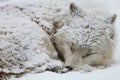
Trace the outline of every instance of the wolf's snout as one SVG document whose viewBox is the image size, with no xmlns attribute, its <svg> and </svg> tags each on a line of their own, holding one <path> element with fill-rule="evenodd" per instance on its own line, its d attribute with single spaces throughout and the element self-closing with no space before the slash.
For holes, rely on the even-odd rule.
<svg viewBox="0 0 120 80">
<path fill-rule="evenodd" d="M 73 67 L 69 66 L 66 66 L 66 67 L 69 71 L 73 70 Z"/>
</svg>

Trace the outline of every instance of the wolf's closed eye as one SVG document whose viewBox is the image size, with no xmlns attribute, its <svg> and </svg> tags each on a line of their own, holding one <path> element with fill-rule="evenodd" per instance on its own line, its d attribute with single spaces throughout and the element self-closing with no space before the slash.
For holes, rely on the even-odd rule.
<svg viewBox="0 0 120 80">
<path fill-rule="evenodd" d="M 97 52 L 93 52 L 90 48 L 87 53 L 81 57 L 84 58 L 90 56 L 94 54 L 97 54 Z"/>
</svg>

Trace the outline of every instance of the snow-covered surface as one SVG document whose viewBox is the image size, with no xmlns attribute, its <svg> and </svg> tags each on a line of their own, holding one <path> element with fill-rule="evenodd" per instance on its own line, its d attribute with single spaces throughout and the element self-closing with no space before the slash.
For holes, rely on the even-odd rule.
<svg viewBox="0 0 120 80">
<path fill-rule="evenodd" d="M 38 74 L 30 74 L 26 75 L 23 77 L 19 79 L 10 79 L 13 80 L 119 80 L 120 78 L 119 76 L 120 70 L 119 68 L 120 64 L 117 64 L 117 66 L 113 66 L 107 69 L 103 70 L 96 70 L 89 73 L 82 74 L 84 73 L 81 74 L 80 72 L 71 72 L 63 74 L 58 74 L 50 72 L 45 72 L 41 74 L 42 73 Z"/>
<path fill-rule="evenodd" d="M 65 12 L 66 11 L 68 7 L 70 2 L 74 2 L 78 4 L 79 5 L 80 3 L 81 8 L 86 8 L 95 11 L 97 10 L 102 11 L 106 11 L 114 13 L 118 14 L 117 15 L 117 17 L 115 31 L 116 31 L 115 44 L 114 56 L 115 62 L 113 65 L 108 68 L 104 69 L 97 69 L 91 72 L 87 73 L 75 72 L 71 72 L 63 74 L 59 74 L 51 72 L 38 73 L 34 74 L 29 74 L 22 76 L 24 77 L 18 78 L 13 78 L 10 80 L 81 80 L 100 80 L 120 80 L 120 75 L 119 77 L 120 72 L 120 68 L 119 70 L 120 64 L 120 53 L 119 55 L 120 49 L 120 26 L 120 1 L 118 0 L 99 0 L 101 1 L 95 0 L 19 0 L 21 1 L 15 0 L 10 0 L 12 1 L 4 2 L 0 2 L 0 5 L 3 6 L 7 4 L 22 6 L 23 6 L 23 4 L 27 5 L 29 3 L 36 3 L 40 4 L 44 6 L 44 8 L 49 8 L 49 7 L 56 10 L 57 9 L 61 8 L 62 10 L 62 12 L 60 14 Z M 14 13 L 9 15 L 10 16 L 15 16 L 13 17 L 23 18 L 27 20 L 31 19 L 31 17 L 29 17 L 29 15 L 34 16 L 35 15 L 31 14 L 32 10 L 38 11 L 35 9 L 37 8 L 31 9 L 29 6 L 27 10 L 28 13 L 25 13 L 18 15 L 19 13 L 19 11 L 15 10 L 13 10 L 8 7 L 8 10 L 6 9 L 7 11 L 0 11 L 1 16 L 0 17 L 5 14 L 7 14 L 6 12 L 8 11 L 8 14 L 11 13 Z M 39 17 L 38 15 L 42 16 L 40 14 L 39 11 L 34 14 L 37 15 Z M 50 14 L 49 12 L 45 11 L 46 13 L 50 15 L 54 13 L 54 12 Z M 46 23 L 46 19 L 43 23 L 49 24 L 52 24 L 48 22 Z M 28 16 L 26 16 L 27 14 L 28 14 Z M 44 10 L 43 8 L 42 10 Z M 53 9 L 52 11 L 54 11 Z M 17 12 L 17 16 L 16 14 Z M 53 4 L 55 5 L 52 5 Z"/>
<path fill-rule="evenodd" d="M 9 1 L 7 0 L 0 0 L 0 2 Z"/>
</svg>

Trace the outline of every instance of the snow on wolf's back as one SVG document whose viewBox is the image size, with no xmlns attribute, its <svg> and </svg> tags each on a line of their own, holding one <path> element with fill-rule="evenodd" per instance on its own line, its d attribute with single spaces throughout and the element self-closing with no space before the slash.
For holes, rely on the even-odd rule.
<svg viewBox="0 0 120 80">
<path fill-rule="evenodd" d="M 53 38 L 55 45 L 57 49 L 63 56 L 65 60 L 65 64 L 66 66 L 70 66 L 75 68 L 78 67 L 78 68 L 85 64 L 87 64 L 95 66 L 101 65 L 104 66 L 110 65 L 112 63 L 113 51 L 113 45 L 114 29 L 114 24 L 116 17 L 116 15 L 115 14 L 111 15 L 107 15 L 103 13 L 99 14 L 95 14 L 91 12 L 85 11 L 79 8 L 80 7 L 73 3 L 71 3 L 70 6 L 70 13 L 68 19 L 67 21 L 66 19 L 66 24 L 60 29 L 55 33 Z"/>
<path fill-rule="evenodd" d="M 39 27 L 39 26 L 32 22 L 28 20 L 25 20 L 21 18 L 13 17 L 5 15 L 3 15 L 0 24 L 0 72 L 2 72 L 0 75 L 1 78 L 2 74 L 2 73 L 13 74 L 18 74 L 31 71 L 32 69 L 33 71 L 37 68 L 41 68 L 41 69 L 38 70 L 42 70 L 44 71 L 45 69 L 50 67 L 51 68 L 58 66 L 61 67 L 62 65 L 62 63 L 58 60 L 57 59 L 57 53 L 52 44 L 50 40 L 50 38 L 45 31 L 41 30 L 43 29 Z M 43 70 L 42 68 L 43 67 Z"/>
</svg>

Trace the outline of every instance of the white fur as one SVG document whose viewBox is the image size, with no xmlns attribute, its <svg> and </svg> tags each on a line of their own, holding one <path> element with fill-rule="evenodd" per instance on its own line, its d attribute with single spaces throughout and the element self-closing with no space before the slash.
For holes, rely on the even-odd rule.
<svg viewBox="0 0 120 80">
<path fill-rule="evenodd" d="M 95 66 L 100 66 L 98 65 L 106 66 L 111 64 L 112 62 L 113 47 L 112 42 L 114 34 L 114 21 L 116 17 L 116 15 L 110 16 L 103 13 L 102 13 L 98 15 L 89 11 L 85 11 L 81 9 L 73 3 L 70 6 L 70 13 L 68 18 L 66 22 L 68 23 L 62 27 L 62 28 L 58 30 L 56 34 L 54 34 L 54 39 L 55 45 L 58 50 L 63 56 L 65 59 L 65 65 L 68 66 L 76 67 L 80 67 L 85 64 L 87 64 Z"/>
<path fill-rule="evenodd" d="M 50 40 L 50 38 L 47 33 L 34 23 L 28 20 L 25 20 L 21 18 L 13 17 L 11 17 L 6 15 L 1 17 L 4 18 L 1 20 L 0 25 L 0 72 L 6 73 L 9 74 L 18 74 L 31 71 L 35 71 L 37 67 L 38 68 L 41 68 L 43 65 L 44 67 L 43 71 L 48 68 L 51 68 L 49 69 L 56 67 L 62 67 L 62 64 L 60 60 L 58 60 L 57 55 L 57 54 L 56 50 L 55 50 L 53 45 Z M 56 65 L 55 63 L 56 61 Z"/>
</svg>

